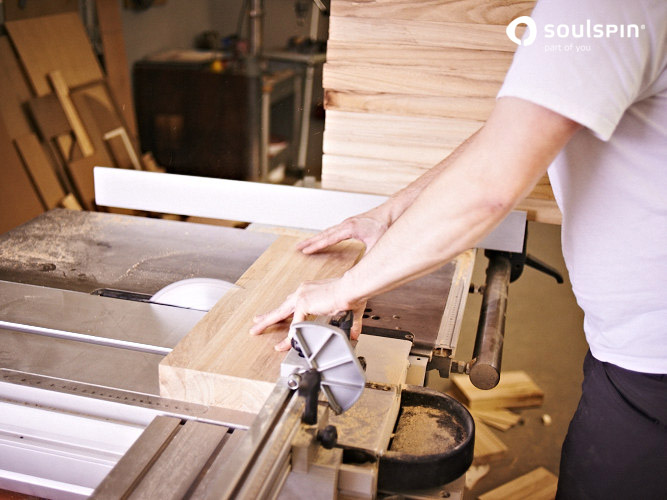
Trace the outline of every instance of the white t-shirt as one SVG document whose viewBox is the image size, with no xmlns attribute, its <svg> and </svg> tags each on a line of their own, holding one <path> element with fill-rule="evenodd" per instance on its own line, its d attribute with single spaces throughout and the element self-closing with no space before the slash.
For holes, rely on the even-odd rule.
<svg viewBox="0 0 667 500">
<path fill-rule="evenodd" d="M 582 124 L 585 128 L 578 132 L 549 168 L 549 174 L 556 198 L 563 214 L 562 239 L 563 251 L 577 301 L 585 313 L 584 328 L 592 354 L 598 359 L 635 371 L 667 374 L 667 0 L 545 0 L 538 3 L 530 17 L 536 22 L 537 36 L 532 44 L 519 47 L 499 96 L 519 97 L 543 106 Z"/>
</svg>

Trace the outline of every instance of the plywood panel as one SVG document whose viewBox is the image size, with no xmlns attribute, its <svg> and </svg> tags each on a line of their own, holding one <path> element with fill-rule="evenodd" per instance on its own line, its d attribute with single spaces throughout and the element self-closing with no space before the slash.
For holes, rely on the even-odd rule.
<svg viewBox="0 0 667 500">
<path fill-rule="evenodd" d="M 383 19 L 370 19 L 350 17 L 338 17 L 332 16 L 330 20 L 329 39 L 361 44 L 370 43 L 380 43 L 416 45 L 427 47 L 457 48 L 514 52 L 517 46 L 510 41 L 505 32 L 505 26 L 475 24 Z"/>
<path fill-rule="evenodd" d="M 2 162 L 0 169 L 0 234 L 5 232 L 29 220 L 43 212 L 43 207 L 27 173 L 24 168 L 3 122 L 0 120 L 0 158 Z"/>
<path fill-rule="evenodd" d="M 6 36 L 0 36 L 0 117 L 4 122 L 10 137 L 13 139 L 31 132 L 31 130 L 28 120 L 22 105 L 30 96 L 30 91 L 8 40 Z"/>
<path fill-rule="evenodd" d="M 51 90 L 47 77 L 48 73 L 58 70 L 62 72 L 66 85 L 70 88 L 103 79 L 103 74 L 95 56 L 78 13 L 67 13 L 7 22 L 5 25 L 16 48 L 36 95 L 41 96 L 48 94 Z"/>
<path fill-rule="evenodd" d="M 44 205 L 49 209 L 56 207 L 65 198 L 65 193 L 62 188 L 51 163 L 42 145 L 34 134 L 28 134 L 15 140 L 16 147 L 26 168 L 28 171 Z"/>
<path fill-rule="evenodd" d="M 330 13 L 334 16 L 361 17 L 379 19 L 396 19 L 417 20 L 441 22 L 453 22 L 506 25 L 514 18 L 524 15 L 530 15 L 535 1 L 517 0 L 363 0 L 333 0 Z"/>
<path fill-rule="evenodd" d="M 341 243 L 322 254 L 306 256 L 294 248 L 300 238 L 280 236 L 237 281 L 238 288 L 223 297 L 160 364 L 160 391 L 163 396 L 187 401 L 258 412 L 279 376 L 280 364 L 284 356 L 273 349 L 273 345 L 284 338 L 288 328 L 287 324 L 277 325 L 261 336 L 252 337 L 248 335 L 254 315 L 272 310 L 304 280 L 323 279 L 342 275 L 361 255 L 363 248 L 359 243 L 350 241 Z"/>
</svg>

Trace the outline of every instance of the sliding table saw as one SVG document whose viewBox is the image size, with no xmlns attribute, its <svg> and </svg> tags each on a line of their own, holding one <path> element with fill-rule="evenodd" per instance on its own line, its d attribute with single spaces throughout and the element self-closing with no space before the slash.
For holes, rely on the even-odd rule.
<svg viewBox="0 0 667 500">
<path fill-rule="evenodd" d="M 277 237 L 271 233 L 161 219 L 54 209 L 0 237 L 0 488 L 50 498 L 121 497 L 210 498 L 370 498 L 398 493 L 417 498 L 458 498 L 463 492 L 462 474 L 472 461 L 473 425 L 467 412 L 450 398 L 422 387 L 427 369 L 465 371 L 471 364 L 452 362 L 476 253 L 469 251 L 436 272 L 369 301 L 364 317 L 364 330 L 354 351 L 349 350 L 344 324 L 321 318 L 310 341 L 302 337 L 287 357 L 274 390 L 258 414 L 161 398 L 158 385 L 158 363 L 203 316 L 205 311 L 150 302 L 153 294 L 182 279 L 205 277 L 233 283 Z M 323 361 L 322 346 L 313 350 L 312 341 L 322 332 L 335 338 L 337 362 Z M 340 391 L 334 394 L 328 388 L 335 363 L 347 363 L 353 371 L 338 375 Z M 438 442 L 448 441 L 444 448 L 432 448 Z"/>
</svg>

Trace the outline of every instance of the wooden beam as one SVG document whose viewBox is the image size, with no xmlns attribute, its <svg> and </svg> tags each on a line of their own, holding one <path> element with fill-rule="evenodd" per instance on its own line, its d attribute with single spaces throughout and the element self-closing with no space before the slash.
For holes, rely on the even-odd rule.
<svg viewBox="0 0 667 500">
<path fill-rule="evenodd" d="M 294 247 L 300 238 L 282 236 L 277 239 L 244 274 L 236 283 L 240 287 L 231 291 L 219 301 L 160 364 L 160 392 L 162 396 L 186 401 L 238 409 L 251 412 L 258 412 L 279 376 L 281 362 L 284 356 L 272 347 L 286 336 L 288 324 L 277 325 L 261 336 L 251 337 L 248 332 L 253 323 L 252 318 L 257 314 L 267 312 L 276 307 L 304 280 L 323 279 L 340 276 L 359 258 L 363 250 L 363 245 L 350 241 L 340 243 L 324 253 L 310 256 L 304 255 Z"/>
</svg>

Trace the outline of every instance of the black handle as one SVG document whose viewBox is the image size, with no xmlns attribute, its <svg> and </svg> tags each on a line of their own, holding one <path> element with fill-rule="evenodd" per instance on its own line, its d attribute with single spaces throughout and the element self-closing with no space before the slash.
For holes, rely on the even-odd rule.
<svg viewBox="0 0 667 500">
<path fill-rule="evenodd" d="M 503 347 L 508 291 L 512 267 L 508 254 L 501 252 L 486 252 L 489 262 L 486 272 L 486 283 L 480 315 L 473 354 L 473 358 L 470 364 L 470 381 L 477 387 L 481 389 L 491 389 L 499 383 Z"/>
</svg>

